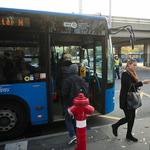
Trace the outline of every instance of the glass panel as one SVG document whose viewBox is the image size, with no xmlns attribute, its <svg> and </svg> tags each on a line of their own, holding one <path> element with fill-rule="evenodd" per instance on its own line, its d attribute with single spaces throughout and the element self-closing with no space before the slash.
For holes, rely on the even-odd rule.
<svg viewBox="0 0 150 150">
<path fill-rule="evenodd" d="M 90 75 L 94 75 L 94 57 L 93 59 L 94 55 L 93 54 L 94 50 L 92 49 L 88 49 L 89 62 L 88 65 L 89 63 Z"/>
<path fill-rule="evenodd" d="M 30 81 L 34 81 L 34 73 L 39 72 L 39 56 L 38 58 L 39 52 L 39 48 L 37 47 L 0 47 L 0 82 L 3 83 L 11 83 L 24 82 L 26 79 L 23 77 L 28 76 L 28 82 Z"/>
<path fill-rule="evenodd" d="M 82 67 L 86 67 L 87 68 L 88 67 L 88 63 L 87 50 L 85 49 L 81 49 L 84 50 L 84 59 L 81 59 L 81 65 Z"/>
<path fill-rule="evenodd" d="M 113 68 L 114 64 L 113 66 L 114 62 L 113 63 L 114 59 L 113 61 L 113 55 L 112 48 L 111 39 L 108 39 L 107 48 L 107 83 L 113 83 L 114 81 L 114 72 L 113 74 L 114 70 L 114 66 Z"/>
<path fill-rule="evenodd" d="M 60 54 L 58 56 L 60 57 L 57 59 L 61 59 L 63 52 L 63 46 L 55 46 L 56 53 Z M 56 57 L 55 56 L 55 58 L 56 58 Z"/>
<path fill-rule="evenodd" d="M 97 41 L 96 44 L 96 49 L 95 47 L 96 51 L 95 55 L 96 59 L 95 61 L 96 63 L 96 71 L 97 77 L 102 78 L 102 45 L 101 41 Z"/>
<path fill-rule="evenodd" d="M 79 63 L 80 62 L 80 58 L 81 57 L 77 56 L 77 54 L 79 50 L 77 49 L 79 49 L 78 46 L 65 46 L 64 49 L 64 53 L 67 53 L 71 54 L 72 58 L 72 63 Z"/>
</svg>

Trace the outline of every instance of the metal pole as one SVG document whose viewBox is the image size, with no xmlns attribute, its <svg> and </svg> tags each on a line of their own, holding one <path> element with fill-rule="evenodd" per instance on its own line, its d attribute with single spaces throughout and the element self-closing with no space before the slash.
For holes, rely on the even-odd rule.
<svg viewBox="0 0 150 150">
<path fill-rule="evenodd" d="M 109 0 L 109 26 L 111 29 L 111 0 Z"/>
<path fill-rule="evenodd" d="M 111 27 L 111 0 L 109 0 L 109 30 Z M 113 53 L 113 44 L 112 46 L 112 55 Z M 111 35 L 110 33 L 110 37 L 111 39 Z"/>
</svg>

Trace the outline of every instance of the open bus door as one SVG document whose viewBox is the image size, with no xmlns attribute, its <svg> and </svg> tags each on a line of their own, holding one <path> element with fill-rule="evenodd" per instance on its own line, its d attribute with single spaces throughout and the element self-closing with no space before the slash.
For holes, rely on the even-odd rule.
<svg viewBox="0 0 150 150">
<path fill-rule="evenodd" d="M 51 58 L 54 58 L 50 60 L 54 60 L 53 64 L 51 61 L 51 69 L 54 73 L 55 77 L 57 77 L 58 72 L 59 65 L 59 60 L 64 52 L 66 53 L 70 53 L 72 56 L 72 63 L 76 63 L 79 67 L 79 75 L 81 76 L 81 67 L 83 67 L 85 71 L 85 75 L 81 77 L 83 77 L 86 80 L 88 87 L 90 95 L 90 104 L 100 113 L 105 114 L 106 112 L 105 104 L 106 98 L 106 89 L 107 75 L 106 58 L 105 41 L 105 37 L 80 35 L 68 35 L 64 34 L 60 35 L 54 34 L 50 34 L 50 38 L 51 38 L 49 41 L 50 51 L 52 54 Z M 63 111 L 62 110 L 61 100 L 60 99 L 58 103 L 54 103 L 52 102 L 54 120 L 55 120 L 55 116 L 61 115 Z M 62 115 L 60 119 L 64 118 L 62 117 Z"/>
<path fill-rule="evenodd" d="M 93 99 L 94 97 L 92 104 L 97 111 L 101 113 L 104 113 L 104 107 L 105 96 L 104 92 L 105 94 L 104 84 L 103 84 L 105 80 L 105 76 L 103 75 L 104 71 L 102 68 L 103 68 L 103 64 L 102 63 L 104 59 L 105 56 L 103 56 L 103 49 L 102 40 L 100 40 L 96 41 L 98 40 L 94 41 L 94 68 L 93 83 L 94 83 L 93 86 Z"/>
<path fill-rule="evenodd" d="M 103 38 L 99 38 L 99 40 L 95 40 L 93 43 L 93 44 L 82 46 L 85 48 L 82 49 L 80 49 L 80 56 L 82 56 L 80 61 L 81 65 L 86 67 L 86 76 L 84 77 L 86 81 L 89 88 L 90 96 L 90 104 L 100 113 L 105 114 L 105 92 L 106 88 L 105 84 L 106 78 L 106 69 L 102 69 L 102 68 L 106 68 L 105 66 L 106 64 L 101 62 L 106 59 L 104 48 L 104 44 L 101 43 L 104 43 Z M 84 53 L 83 55 L 83 50 L 84 49 Z"/>
</svg>

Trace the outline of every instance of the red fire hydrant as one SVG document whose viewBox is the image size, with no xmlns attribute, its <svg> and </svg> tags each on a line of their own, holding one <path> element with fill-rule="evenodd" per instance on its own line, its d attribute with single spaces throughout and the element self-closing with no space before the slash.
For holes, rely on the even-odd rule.
<svg viewBox="0 0 150 150">
<path fill-rule="evenodd" d="M 86 118 L 87 118 L 86 114 L 92 115 L 92 114 L 94 110 L 94 108 L 93 107 L 89 105 L 89 99 L 83 96 L 85 95 L 81 93 L 77 95 L 79 96 L 77 97 L 73 100 L 73 107 L 72 105 L 69 109 L 68 107 L 68 113 L 71 115 L 75 115 L 76 113 L 76 127 L 77 143 L 77 147 L 73 150 L 86 150 Z"/>
</svg>

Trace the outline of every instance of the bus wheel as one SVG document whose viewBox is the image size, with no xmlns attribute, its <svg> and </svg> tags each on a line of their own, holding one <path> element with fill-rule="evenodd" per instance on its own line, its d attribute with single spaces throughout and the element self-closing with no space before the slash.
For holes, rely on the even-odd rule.
<svg viewBox="0 0 150 150">
<path fill-rule="evenodd" d="M 0 101 L 0 139 L 10 139 L 19 136 L 25 130 L 27 126 L 26 115 L 25 111 L 22 105 L 14 101 L 7 100 L 5 101 Z"/>
</svg>

